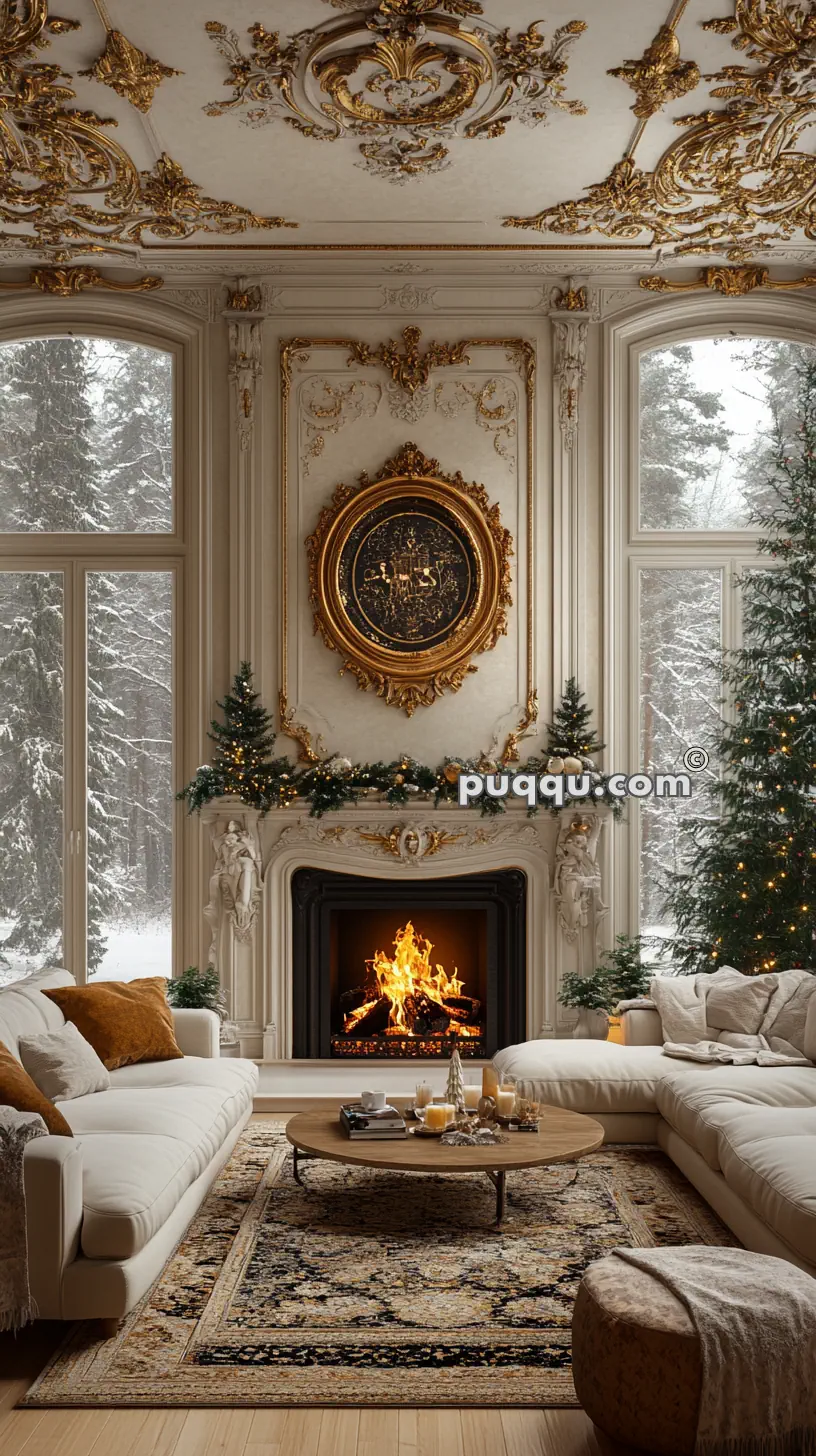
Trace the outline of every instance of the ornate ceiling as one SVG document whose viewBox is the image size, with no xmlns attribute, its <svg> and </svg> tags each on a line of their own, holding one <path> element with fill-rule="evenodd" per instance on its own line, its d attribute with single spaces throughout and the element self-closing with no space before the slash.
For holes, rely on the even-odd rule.
<svg viewBox="0 0 816 1456">
<path fill-rule="evenodd" d="M 258 250 L 307 247 L 432 245 L 566 250 L 744 259 L 789 253 L 813 241 L 816 224 L 816 4 L 778 0 L 639 0 L 551 0 L 534 10 L 530 0 L 207 0 L 140 0 L 62 0 L 66 14 L 49 13 L 47 0 L 3 0 L 0 139 L 4 164 L 0 189 L 0 247 L 6 263 L 18 255 L 60 262 L 102 253 L 142 261 L 158 249 L 193 256 L 222 247 Z"/>
</svg>

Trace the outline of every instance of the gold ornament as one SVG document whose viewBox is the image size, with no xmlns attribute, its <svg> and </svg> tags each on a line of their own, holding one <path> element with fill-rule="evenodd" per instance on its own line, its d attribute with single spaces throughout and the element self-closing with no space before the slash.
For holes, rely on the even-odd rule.
<svg viewBox="0 0 816 1456">
<path fill-rule="evenodd" d="M 151 291 L 163 287 L 163 278 L 156 276 L 146 276 L 133 281 L 124 281 L 105 277 L 95 268 L 85 264 L 72 267 L 58 268 L 35 268 L 30 271 L 28 280 L 24 282 L 0 282 L 0 291 L 22 291 L 34 288 L 53 296 L 70 297 L 91 288 L 100 288 L 114 291 L 129 292 Z"/>
<path fill-rule="evenodd" d="M 576 775 L 581 773 L 583 769 L 583 765 L 580 759 L 574 756 L 570 755 L 564 758 L 563 763 L 563 771 L 568 775 Z"/>
<path fill-rule="evenodd" d="M 548 772 L 555 775 L 559 775 L 565 773 L 565 760 L 559 756 L 552 756 L 547 761 L 546 767 Z"/>
<path fill-rule="evenodd" d="M 712 266 L 701 269 L 696 281 L 679 282 L 657 275 L 653 275 L 639 279 L 640 286 L 646 290 L 662 293 L 692 291 L 708 288 L 728 297 L 742 297 L 758 288 L 789 290 L 816 286 L 816 274 L 809 274 L 793 280 L 771 280 L 768 267 L 755 264 L 740 266 Z"/>
<path fill-rule="evenodd" d="M 146 113 L 150 110 L 156 89 L 164 79 L 184 73 L 155 60 L 135 46 L 118 30 L 108 30 L 105 49 L 89 69 L 77 72 L 81 76 L 88 76 L 109 86 L 141 112 Z"/>
<path fill-rule="evenodd" d="M 637 99 L 631 109 L 638 118 L 647 119 L 663 108 L 670 101 L 680 97 L 697 86 L 701 78 L 699 68 L 694 62 L 681 60 L 679 41 L 671 26 L 663 25 L 652 42 L 639 60 L 626 60 L 622 66 L 609 70 L 608 74 L 623 80 L 636 92 Z"/>
<path fill-rule="evenodd" d="M 463 771 L 462 765 L 456 762 L 452 762 L 447 764 L 444 770 L 444 776 L 447 782 L 452 785 L 457 783 L 459 778 Z"/>
</svg>

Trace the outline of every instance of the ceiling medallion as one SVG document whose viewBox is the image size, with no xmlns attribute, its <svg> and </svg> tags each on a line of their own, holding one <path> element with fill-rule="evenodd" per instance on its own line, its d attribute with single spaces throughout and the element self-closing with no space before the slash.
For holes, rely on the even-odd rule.
<svg viewBox="0 0 816 1456">
<path fill-rule="evenodd" d="M 492 649 L 507 631 L 513 541 L 482 485 L 466 483 L 461 473 L 446 475 L 412 443 L 408 443 L 371 479 L 363 472 L 356 490 L 339 484 L 307 542 L 310 595 L 316 633 L 344 660 L 340 675 L 351 671 L 363 691 L 373 688 L 387 705 L 398 707 L 410 717 L 419 706 L 429 706 L 447 691 L 457 692 L 468 674 L 477 671 L 471 657 Z"/>
<path fill-rule="evenodd" d="M 759 288 L 791 290 L 816 286 L 816 274 L 810 274 L 794 280 L 771 280 L 768 267 L 755 264 L 741 266 L 715 266 L 703 268 L 695 281 L 679 282 L 657 275 L 642 277 L 639 281 L 641 288 L 658 293 L 693 291 L 707 288 L 729 297 L 741 297 Z"/>
<path fill-rule="evenodd" d="M 208 22 L 205 28 L 230 67 L 225 84 L 233 89 L 228 100 L 209 103 L 203 110 L 212 117 L 240 110 L 244 124 L 260 128 L 281 117 L 303 135 L 326 142 L 348 137 L 359 140 L 360 167 L 398 184 L 450 166 L 450 141 L 460 138 L 477 139 L 500 137 L 513 119 L 531 127 L 546 122 L 554 108 L 584 115 L 584 104 L 564 98 L 567 48 L 587 26 L 577 19 L 557 28 L 549 45 L 535 22 L 518 34 L 470 17 L 482 15 L 482 7 L 467 0 L 381 0 L 368 6 L 354 5 L 352 18 L 332 20 L 286 39 L 257 23 L 249 28 L 252 45 L 249 55 L 244 54 L 238 34 L 220 22 Z"/>
<path fill-rule="evenodd" d="M 148 113 L 152 104 L 155 91 L 163 80 L 184 73 L 154 59 L 131 43 L 120 31 L 112 29 L 107 32 L 105 49 L 90 68 L 76 73 L 81 76 L 88 76 L 107 85 L 143 113 Z"/>
<path fill-rule="evenodd" d="M 98 288 L 122 292 L 139 292 L 152 291 L 163 286 L 163 278 L 156 276 L 146 276 L 133 281 L 124 281 L 106 278 L 95 267 L 85 265 L 63 268 L 35 268 L 30 271 L 28 280 L 20 282 L 0 282 L 0 291 L 23 291 L 35 288 L 49 295 L 61 297 L 72 297 L 87 289 Z"/>
<path fill-rule="evenodd" d="M 206 196 L 184 173 L 179 164 L 163 153 L 150 172 L 139 172 L 129 154 L 104 129 L 112 124 L 92 112 L 69 106 L 76 93 L 66 82 L 73 79 L 59 67 L 34 61 L 37 50 L 48 44 L 45 33 L 59 34 L 77 24 L 47 15 L 47 0 L 30 0 L 23 18 L 7 5 L 0 40 L 0 144 L 3 166 L 0 176 L 0 217 L 13 231 L 0 231 L 0 242 L 21 248 L 54 248 L 56 261 L 64 261 L 74 252 L 116 252 L 115 244 L 143 242 L 145 233 L 161 239 L 184 239 L 199 231 L 235 234 L 251 229 L 296 225 L 279 218 L 260 217 L 245 208 Z"/>
<path fill-rule="evenodd" d="M 726 105 L 676 119 L 683 132 L 667 149 L 652 172 L 636 166 L 631 149 L 603 181 L 588 188 L 585 198 L 557 203 L 532 216 L 505 218 L 505 226 L 581 237 L 597 233 L 613 239 L 633 239 L 649 234 L 643 245 L 675 245 L 676 254 L 722 252 L 731 260 L 744 261 L 760 246 L 790 238 L 800 229 L 809 240 L 816 238 L 813 210 L 814 166 L 812 151 L 797 148 L 800 139 L 816 121 L 813 51 L 816 38 L 816 14 L 786 0 L 735 0 L 734 16 L 705 22 L 702 29 L 732 36 L 735 49 L 745 51 L 751 65 L 728 65 L 707 79 L 716 82 L 710 94 Z"/>
<path fill-rule="evenodd" d="M 631 109 L 638 118 L 647 119 L 663 108 L 670 101 L 678 98 L 696 87 L 701 79 L 699 68 L 694 62 L 681 60 L 679 42 L 672 26 L 663 25 L 652 42 L 639 60 L 626 60 L 621 67 L 610 69 L 607 73 L 626 82 L 636 92 L 636 100 Z"/>
</svg>

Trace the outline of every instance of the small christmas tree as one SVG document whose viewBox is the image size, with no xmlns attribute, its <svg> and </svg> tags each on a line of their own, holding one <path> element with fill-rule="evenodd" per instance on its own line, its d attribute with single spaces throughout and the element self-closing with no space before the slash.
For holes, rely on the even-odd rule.
<svg viewBox="0 0 816 1456">
<path fill-rule="evenodd" d="M 458 1112 L 462 1112 L 465 1106 L 464 1095 L 464 1080 L 459 1049 L 454 1047 L 451 1058 L 448 1075 L 446 1091 L 446 1096 L 448 1103 L 454 1106 Z"/>
<path fill-rule="evenodd" d="M 720 730 L 716 748 L 724 771 L 711 787 L 717 813 L 692 819 L 688 871 L 674 875 L 667 902 L 677 928 L 670 947 L 681 971 L 713 970 L 725 962 L 746 973 L 813 967 L 816 914 L 816 362 L 799 369 L 798 442 L 791 447 L 778 427 L 764 485 L 770 488 L 772 504 L 752 518 L 768 534 L 758 542 L 758 551 L 779 561 L 778 567 L 747 572 L 741 580 L 744 647 L 729 654 L 722 675 L 733 701 L 733 717 Z"/>
<path fill-rule="evenodd" d="M 194 779 L 177 797 L 187 800 L 189 811 L 198 810 L 210 799 L 223 795 L 231 795 L 254 807 L 265 810 L 280 799 L 280 779 L 287 780 L 288 761 L 284 759 L 271 760 L 270 755 L 276 741 L 271 715 L 261 706 L 259 695 L 253 688 L 253 676 L 250 664 L 244 661 L 234 678 L 232 690 L 219 705 L 226 719 L 222 724 L 212 720 L 208 737 L 216 744 L 212 764 L 200 767 Z"/>
<path fill-rule="evenodd" d="M 591 723 L 592 711 L 587 705 L 574 677 L 570 677 L 566 682 L 561 702 L 555 712 L 553 722 L 546 725 L 548 740 L 547 753 L 562 758 L 569 756 L 583 759 L 601 751 L 605 745 L 597 739 Z"/>
</svg>

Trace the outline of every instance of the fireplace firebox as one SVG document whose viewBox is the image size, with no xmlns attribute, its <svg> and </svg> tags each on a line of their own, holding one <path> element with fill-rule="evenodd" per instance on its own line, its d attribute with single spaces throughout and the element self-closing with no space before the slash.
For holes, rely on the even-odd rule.
<svg viewBox="0 0 816 1456">
<path fill-rule="evenodd" d="M 524 1037 L 526 1004 L 526 875 L 515 869 L 445 878 L 387 880 L 304 867 L 292 877 L 294 1057 L 299 1058 L 448 1058 L 456 1045 L 462 1056 L 483 1058 Z"/>
</svg>

